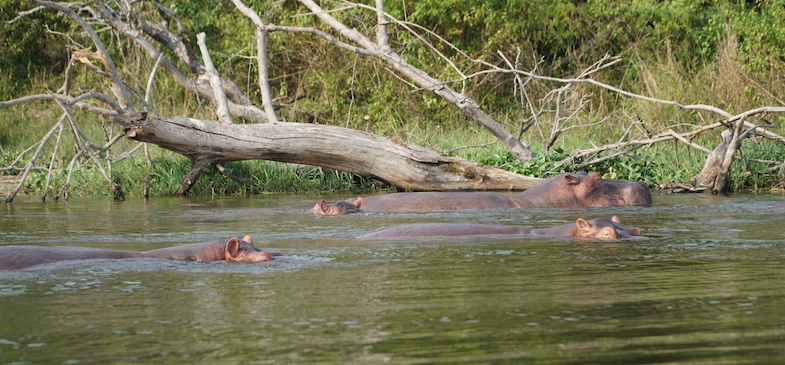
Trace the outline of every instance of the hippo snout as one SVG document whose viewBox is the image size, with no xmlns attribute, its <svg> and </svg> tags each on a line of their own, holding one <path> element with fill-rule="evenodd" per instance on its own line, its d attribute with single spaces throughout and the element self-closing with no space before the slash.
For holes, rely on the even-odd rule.
<svg viewBox="0 0 785 365">
<path fill-rule="evenodd" d="M 623 205 L 634 206 L 650 206 L 652 202 L 651 194 L 646 185 L 640 182 L 631 182 L 619 188 L 620 195 L 625 204 Z"/>
</svg>

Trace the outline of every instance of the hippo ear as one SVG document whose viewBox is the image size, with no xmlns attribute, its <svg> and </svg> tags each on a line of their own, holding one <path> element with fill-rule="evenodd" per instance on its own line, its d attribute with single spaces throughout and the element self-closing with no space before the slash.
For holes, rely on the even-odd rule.
<svg viewBox="0 0 785 365">
<path fill-rule="evenodd" d="M 243 241 L 252 245 L 253 245 L 253 240 L 251 235 L 246 235 L 242 238 L 242 242 Z"/>
<path fill-rule="evenodd" d="M 580 232 L 584 235 L 590 233 L 592 229 L 591 224 L 589 223 L 585 220 L 579 217 L 576 221 L 576 225 Z"/>
<path fill-rule="evenodd" d="M 619 224 L 621 223 L 619 219 L 615 214 L 613 217 L 612 215 L 611 221 L 616 222 L 614 223 L 619 223 Z"/>
<path fill-rule="evenodd" d="M 225 250 L 225 260 L 230 261 L 234 261 L 238 258 L 240 251 L 240 242 L 237 237 L 233 237 L 226 243 Z"/>
<path fill-rule="evenodd" d="M 360 208 L 363 202 L 363 201 L 362 197 L 358 197 L 350 201 L 346 201 L 348 202 L 357 208 Z"/>
<path fill-rule="evenodd" d="M 326 211 L 328 207 L 324 199 L 322 199 L 321 201 L 314 206 L 313 211 L 314 215 L 327 215 Z"/>
<path fill-rule="evenodd" d="M 573 174 L 572 174 L 569 173 L 564 175 L 564 180 L 567 185 L 575 185 L 579 183 L 579 179 Z"/>
<path fill-rule="evenodd" d="M 363 202 L 363 199 L 359 196 L 355 198 L 350 198 L 344 201 L 347 203 L 357 208 L 360 208 Z"/>
</svg>

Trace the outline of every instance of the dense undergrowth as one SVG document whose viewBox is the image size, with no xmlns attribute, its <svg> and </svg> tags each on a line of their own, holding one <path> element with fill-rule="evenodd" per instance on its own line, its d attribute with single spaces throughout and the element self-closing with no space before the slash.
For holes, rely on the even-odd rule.
<svg viewBox="0 0 785 365">
<path fill-rule="evenodd" d="M 584 2 L 550 1 L 468 1 L 412 0 L 386 3 L 388 13 L 438 34 L 471 57 L 465 57 L 433 35 L 422 33 L 457 67 L 468 73 L 480 70 L 477 58 L 503 67 L 505 57 L 518 60 L 518 68 L 556 77 L 573 77 L 607 53 L 622 56 L 622 62 L 593 76 L 599 81 L 645 96 L 688 104 L 708 104 L 736 113 L 766 105 L 780 106 L 785 92 L 785 0 L 736 2 L 726 1 L 636 1 L 592 0 Z M 700 170 L 707 155 L 682 143 L 670 141 L 638 148 L 634 152 L 586 167 L 577 167 L 585 160 L 562 164 L 575 150 L 615 142 L 622 138 L 641 138 L 671 129 L 681 133 L 720 119 L 716 114 L 682 111 L 670 106 L 626 97 L 586 85 L 573 85 L 564 104 L 567 108 L 588 101 L 563 127 L 569 127 L 549 150 L 544 149 L 552 128 L 555 105 L 548 92 L 564 84 L 543 81 L 527 83 L 528 96 L 543 113 L 522 138 L 537 155 L 532 161 L 518 162 L 488 133 L 446 102 L 425 91 L 413 91 L 378 61 L 337 50 L 316 37 L 278 33 L 269 34 L 270 81 L 279 116 L 286 121 L 338 125 L 368 131 L 528 175 L 541 176 L 578 169 L 601 172 L 605 177 L 644 181 L 651 187 L 670 182 L 686 182 Z M 0 87 L 0 101 L 59 88 L 68 54 L 63 37 L 46 31 L 44 24 L 89 46 L 73 23 L 49 10 L 0 28 Z M 173 2 L 192 41 L 197 33 L 206 31 L 214 62 L 222 74 L 235 80 L 252 97 L 259 99 L 253 56 L 253 27 L 229 2 L 213 0 Z M 233 174 L 250 179 L 255 186 L 250 190 L 213 171 L 202 177 L 190 192 L 194 194 L 233 194 L 268 191 L 338 191 L 378 189 L 381 185 L 349 174 L 261 161 L 228 163 Z M 186 158 L 152 147 L 152 166 L 148 166 L 141 153 L 111 164 L 111 176 L 130 195 L 141 195 L 147 180 L 154 196 L 174 193 L 191 164 Z M 453 88 L 464 91 L 510 131 L 516 132 L 532 119 L 532 112 L 523 105 L 510 74 L 492 73 L 452 84 Z M 0 111 L 0 166 L 7 166 L 24 150 L 37 142 L 54 124 L 61 112 L 56 105 L 37 103 Z M 755 161 L 785 161 L 783 145 L 766 140 L 746 139 L 739 160 L 734 164 L 731 188 L 735 191 L 767 191 L 779 181 L 778 172 L 766 170 L 772 165 Z M 165 76 L 155 80 L 153 107 L 162 115 L 183 115 L 199 118 L 214 118 L 212 108 Z M 391 46 L 413 64 L 443 80 L 457 80 L 460 75 L 399 25 L 390 27 Z M 141 92 L 153 62 L 138 50 L 106 34 L 107 44 L 131 87 Z M 320 27 L 311 16 L 293 16 L 304 11 L 294 2 L 269 2 L 254 8 L 268 23 Z M 107 195 L 110 189 L 92 164 L 80 160 L 69 190 L 78 196 Z M 77 112 L 82 130 L 98 142 L 119 132 L 106 122 Z M 376 16 L 358 7 L 333 14 L 369 36 Z M 53 189 L 63 184 L 75 147 L 66 140 L 57 153 Z M 0 20 L 6 21 L 30 6 L 20 0 L 1 0 Z M 78 78 L 81 87 L 100 90 L 106 86 L 96 75 L 84 71 Z M 710 149 L 719 142 L 718 131 L 703 134 L 691 141 Z M 47 175 L 37 170 L 27 186 L 29 192 L 40 193 Z M 772 132 L 785 135 L 784 118 L 776 115 L 768 116 Z M 108 161 L 134 146 L 128 141 L 103 156 Z M 54 151 L 47 145 L 43 155 Z"/>
</svg>

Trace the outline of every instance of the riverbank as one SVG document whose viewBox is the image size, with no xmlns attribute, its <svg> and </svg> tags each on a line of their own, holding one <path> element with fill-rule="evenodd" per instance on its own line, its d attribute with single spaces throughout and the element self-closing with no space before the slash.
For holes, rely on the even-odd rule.
<svg viewBox="0 0 785 365">
<path fill-rule="evenodd" d="M 20 175 L 0 175 L 0 195 L 4 198 L 14 190 L 18 186 L 20 179 Z"/>
</svg>

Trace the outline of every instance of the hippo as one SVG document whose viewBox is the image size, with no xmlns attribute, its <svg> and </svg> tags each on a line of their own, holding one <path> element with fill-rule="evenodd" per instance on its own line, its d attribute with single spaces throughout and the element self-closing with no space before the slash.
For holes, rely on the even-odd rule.
<svg viewBox="0 0 785 365">
<path fill-rule="evenodd" d="M 322 200 L 314 206 L 313 215 L 336 215 L 356 213 L 362 211 L 413 211 L 436 210 L 527 208 L 588 208 L 618 206 L 650 206 L 652 202 L 650 192 L 643 183 L 632 181 L 603 179 L 599 174 L 577 173 L 561 173 L 548 179 L 534 187 L 517 194 L 497 192 L 423 192 L 397 193 L 374 196 L 352 198 L 332 204 L 328 204 Z"/>
<path fill-rule="evenodd" d="M 268 261 L 281 254 L 264 252 L 253 246 L 251 235 L 247 235 L 240 239 L 234 237 L 225 242 L 221 241 L 185 245 L 140 252 L 81 247 L 54 247 L 17 245 L 0 247 L 0 270 L 12 270 L 21 269 L 37 265 L 70 260 L 150 258 L 190 261 L 220 261 L 250 263 L 255 263 Z"/>
<path fill-rule="evenodd" d="M 527 227 L 485 223 L 420 223 L 399 225 L 356 237 L 360 239 L 413 239 L 436 238 L 473 238 L 494 236 L 513 237 L 529 237 L 533 236 L 548 237 L 573 237 L 587 239 L 614 240 L 642 235 L 640 229 L 634 227 L 630 228 L 624 227 L 616 215 L 611 218 L 596 218 L 589 221 L 579 218 L 573 223 L 556 226 L 548 228 L 532 229 Z"/>
</svg>

